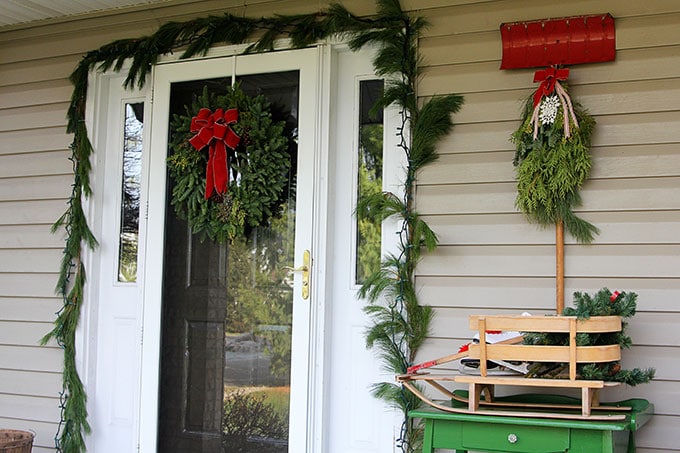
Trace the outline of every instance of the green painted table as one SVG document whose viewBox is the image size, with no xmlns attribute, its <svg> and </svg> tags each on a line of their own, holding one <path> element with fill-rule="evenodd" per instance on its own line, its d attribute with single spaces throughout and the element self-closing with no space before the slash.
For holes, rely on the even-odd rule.
<svg viewBox="0 0 680 453">
<path fill-rule="evenodd" d="M 424 420 L 424 436 L 423 453 L 434 453 L 436 449 L 450 449 L 460 453 L 464 453 L 468 451 L 534 453 L 568 452 L 573 453 L 635 453 L 635 432 L 643 426 L 653 415 L 653 405 L 643 399 L 632 399 L 612 404 L 632 407 L 625 420 L 609 421 L 579 420 L 511 417 L 482 414 L 464 414 L 444 412 L 433 408 L 411 411 L 408 416 Z M 558 396 L 534 395 L 520 395 L 516 397 L 528 402 L 537 399 L 544 403 L 547 399 L 562 403 L 567 399 L 575 399 Z M 466 408 L 465 404 L 453 401 L 454 406 Z"/>
</svg>

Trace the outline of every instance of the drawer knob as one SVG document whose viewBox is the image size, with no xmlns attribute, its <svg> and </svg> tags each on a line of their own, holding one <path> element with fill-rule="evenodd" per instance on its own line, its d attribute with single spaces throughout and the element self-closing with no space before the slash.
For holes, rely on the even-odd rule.
<svg viewBox="0 0 680 453">
<path fill-rule="evenodd" d="M 507 439 L 509 443 L 514 444 L 518 441 L 518 437 L 516 434 L 512 433 L 510 434 L 509 434 Z"/>
</svg>

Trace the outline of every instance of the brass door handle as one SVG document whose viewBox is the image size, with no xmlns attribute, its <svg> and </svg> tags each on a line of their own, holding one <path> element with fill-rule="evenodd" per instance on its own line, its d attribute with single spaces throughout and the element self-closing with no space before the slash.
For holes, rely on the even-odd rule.
<svg viewBox="0 0 680 453">
<path fill-rule="evenodd" d="M 285 268 L 292 272 L 302 272 L 302 298 L 305 300 L 309 299 L 310 273 L 311 255 L 309 250 L 304 250 L 303 255 L 303 265 L 294 268 L 286 266 Z"/>
</svg>

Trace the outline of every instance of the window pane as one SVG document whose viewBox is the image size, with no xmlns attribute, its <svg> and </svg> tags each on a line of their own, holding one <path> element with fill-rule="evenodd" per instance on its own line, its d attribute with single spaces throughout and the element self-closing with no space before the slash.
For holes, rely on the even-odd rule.
<svg viewBox="0 0 680 453">
<path fill-rule="evenodd" d="M 383 139 L 383 112 L 379 111 L 372 115 L 370 111 L 378 98 L 382 95 L 383 85 L 383 80 L 369 80 L 360 82 L 360 104 L 358 148 L 358 202 L 366 197 L 382 191 Z M 368 276 L 380 269 L 381 253 L 381 221 L 370 216 L 363 218 L 357 218 L 356 269 L 356 283 L 361 284 Z"/>
<path fill-rule="evenodd" d="M 118 281 L 123 282 L 136 282 L 137 276 L 140 189 L 141 183 L 141 169 L 144 103 L 139 103 L 125 104 L 125 115 L 122 170 L 122 193 L 119 256 Z"/>
</svg>

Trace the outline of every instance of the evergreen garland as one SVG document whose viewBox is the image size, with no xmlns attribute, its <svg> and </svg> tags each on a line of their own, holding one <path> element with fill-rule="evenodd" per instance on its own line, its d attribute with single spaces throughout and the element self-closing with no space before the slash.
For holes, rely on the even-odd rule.
<svg viewBox="0 0 680 453">
<path fill-rule="evenodd" d="M 263 95 L 252 97 L 246 96 L 237 83 L 234 87 L 227 87 L 226 95 L 215 95 L 204 88 L 203 93 L 186 110 L 186 115 L 174 115 L 170 125 L 173 132 L 169 146 L 174 152 L 167 160 L 169 174 L 175 181 L 171 202 L 179 218 L 187 219 L 193 233 L 222 243 L 244 235 L 252 228 L 263 224 L 283 202 L 282 194 L 288 182 L 290 159 L 288 151 L 288 140 L 284 133 L 285 121 L 273 122 L 270 105 Z M 229 185 L 226 195 L 213 194 L 210 200 L 205 200 L 206 166 L 208 159 L 206 150 L 199 152 L 189 143 L 191 122 L 202 107 L 210 110 L 236 108 L 239 113 L 239 121 L 231 126 L 235 133 L 241 137 L 241 141 L 234 151 L 228 151 Z"/>
<path fill-rule="evenodd" d="M 605 287 L 592 296 L 586 293 L 574 292 L 574 307 L 566 307 L 563 312 L 563 316 L 575 316 L 579 319 L 588 319 L 593 316 L 619 316 L 625 319 L 632 317 L 636 311 L 637 294 L 632 292 L 612 292 Z M 626 370 L 621 369 L 620 361 L 613 362 L 577 364 L 577 374 L 580 379 L 612 381 L 624 383 L 633 386 L 650 381 L 654 376 L 655 372 L 654 368 Z M 618 332 L 592 333 L 577 333 L 576 338 L 576 346 L 618 345 L 625 350 L 631 347 L 632 341 L 625 331 L 628 323 L 622 320 L 622 329 Z M 532 345 L 559 345 L 566 346 L 570 343 L 568 334 L 560 333 L 530 333 L 524 333 L 524 343 Z M 531 366 L 527 377 L 559 377 L 567 369 L 568 365 L 560 363 L 536 363 Z"/>
<path fill-rule="evenodd" d="M 381 221 L 393 216 L 402 220 L 399 235 L 399 253 L 385 257 L 379 270 L 367 278 L 360 289 L 360 296 L 370 301 L 365 310 L 372 321 L 365 340 L 369 347 L 376 349 L 386 371 L 395 374 L 404 374 L 414 361 L 417 352 L 427 336 L 433 314 L 431 307 L 419 305 L 414 284 L 414 271 L 423 251 L 433 251 L 438 243 L 436 235 L 414 209 L 415 186 L 418 170 L 437 159 L 436 143 L 452 129 L 451 114 L 459 110 L 463 101 L 462 96 L 450 95 L 431 98 L 420 107 L 417 102 L 416 85 L 419 74 L 417 43 L 421 31 L 427 24 L 420 18 L 411 18 L 403 12 L 397 0 L 379 0 L 379 17 L 392 18 L 399 25 L 381 30 L 370 30 L 356 34 L 349 45 L 357 49 L 369 42 L 377 45 L 379 49 L 374 61 L 375 72 L 388 77 L 385 91 L 374 108 L 383 108 L 394 103 L 400 108 L 402 124 L 399 131 L 400 147 L 408 159 L 402 197 L 388 192 L 375 194 L 360 200 L 356 212 L 359 218 L 371 217 Z M 400 384 L 385 382 L 373 385 L 373 394 L 404 413 L 401 434 L 396 446 L 404 452 L 414 452 L 419 449 L 420 429 L 407 415 L 409 411 L 421 405 L 420 400 Z"/>
<path fill-rule="evenodd" d="M 551 226 L 562 220 L 568 232 L 580 243 L 591 243 L 598 232 L 596 227 L 574 214 L 573 209 L 581 205 L 580 189 L 588 176 L 591 166 L 589 151 L 595 120 L 576 102 L 573 106 L 578 125 L 567 115 L 571 133 L 567 138 L 563 126 L 568 107 L 556 108 L 551 118 L 542 117 L 535 137 L 532 122 L 532 115 L 534 111 L 534 99 L 532 94 L 527 100 L 523 109 L 521 126 L 512 134 L 511 139 L 516 146 L 516 151 L 513 163 L 516 167 L 517 191 L 516 206 L 532 221 L 544 226 Z M 542 103 L 558 97 L 543 98 Z M 565 92 L 569 89 L 564 85 Z"/>
<path fill-rule="evenodd" d="M 71 158 L 74 168 L 74 183 L 66 211 L 54 225 L 53 230 L 64 228 L 67 236 L 57 289 L 65 304 L 56 317 L 54 329 L 42 339 L 43 345 L 53 339 L 63 348 L 64 358 L 62 401 L 62 418 L 55 441 L 58 452 L 81 453 L 85 451 L 84 435 L 90 432 L 87 416 L 85 391 L 76 369 L 75 335 L 80 316 L 86 277 L 82 258 L 86 249 L 95 249 L 97 242 L 88 226 L 83 210 L 84 197 L 91 196 L 90 174 L 93 149 L 84 123 L 89 71 L 121 70 L 126 63 L 131 63 L 124 85 L 143 87 L 150 72 L 161 56 L 184 48 L 181 58 L 205 55 L 212 46 L 222 44 L 239 44 L 252 41 L 246 52 L 272 51 L 276 38 L 289 37 L 293 48 L 305 47 L 330 36 L 348 37 L 352 49 L 357 50 L 370 42 L 380 47 L 374 65 L 378 75 L 392 76 L 376 109 L 395 103 L 402 111 L 401 148 L 409 158 L 403 198 L 384 193 L 367 201 L 357 209 L 359 214 L 371 205 L 382 219 L 395 214 L 402 219 L 399 254 L 386 258 L 380 271 L 364 284 L 361 291 L 372 303 L 365 309 L 374 323 L 367 335 L 367 344 L 377 348 L 386 368 L 395 373 L 404 373 L 426 336 L 432 315 L 431 308 L 418 305 L 413 279 L 414 270 L 423 249 L 432 250 L 437 246 L 436 236 L 412 208 L 417 170 L 436 159 L 435 143 L 451 129 L 450 114 L 456 112 L 462 104 L 462 98 L 454 95 L 432 98 L 419 108 L 415 91 L 418 74 L 417 38 L 425 23 L 421 18 L 411 18 L 402 11 L 399 0 L 376 0 L 378 13 L 374 18 L 361 18 L 353 15 L 339 4 L 332 4 L 326 11 L 308 15 L 278 16 L 267 18 L 247 18 L 226 14 L 164 24 L 151 36 L 115 41 L 85 54 L 69 78 L 74 87 L 67 114 L 68 120 L 67 132 L 72 133 Z M 404 428 L 399 447 L 405 452 L 414 452 L 418 432 L 407 416 L 407 412 L 419 404 L 419 400 L 400 386 L 384 383 L 375 386 L 375 394 L 404 411 Z"/>
</svg>

